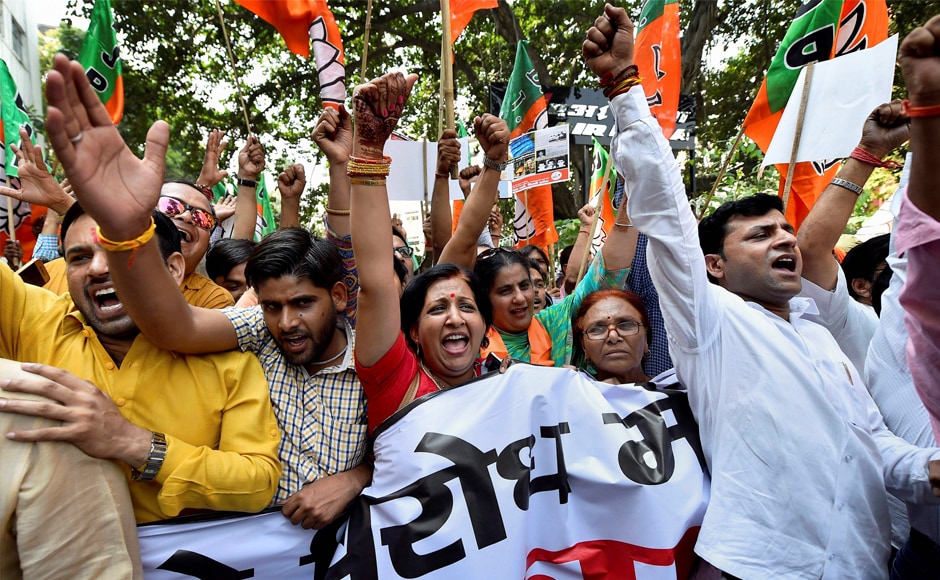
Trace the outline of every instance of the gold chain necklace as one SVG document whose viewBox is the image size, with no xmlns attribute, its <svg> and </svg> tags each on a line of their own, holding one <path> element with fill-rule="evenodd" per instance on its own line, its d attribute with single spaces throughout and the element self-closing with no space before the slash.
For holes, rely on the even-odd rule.
<svg viewBox="0 0 940 580">
<path fill-rule="evenodd" d="M 440 390 L 445 390 L 445 387 L 440 384 L 436 377 L 427 367 L 424 363 L 423 360 L 419 359 L 419 366 L 432 381 L 440 392 Z"/>
</svg>

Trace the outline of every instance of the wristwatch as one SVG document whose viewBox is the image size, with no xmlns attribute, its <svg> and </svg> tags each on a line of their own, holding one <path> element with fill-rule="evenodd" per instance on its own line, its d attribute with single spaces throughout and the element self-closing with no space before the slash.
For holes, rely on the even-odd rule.
<svg viewBox="0 0 940 580">
<path fill-rule="evenodd" d="M 132 481 L 145 482 L 151 481 L 155 478 L 163 464 L 167 450 L 167 441 L 164 433 L 152 432 L 150 453 L 145 463 L 139 467 L 132 470 Z"/>
<path fill-rule="evenodd" d="M 511 163 L 511 161 L 501 162 L 494 161 L 487 157 L 483 155 L 483 165 L 488 168 L 501 172 Z"/>
<path fill-rule="evenodd" d="M 236 181 L 239 186 L 243 186 L 251 188 L 257 187 L 257 181 L 236 177 Z"/>
</svg>

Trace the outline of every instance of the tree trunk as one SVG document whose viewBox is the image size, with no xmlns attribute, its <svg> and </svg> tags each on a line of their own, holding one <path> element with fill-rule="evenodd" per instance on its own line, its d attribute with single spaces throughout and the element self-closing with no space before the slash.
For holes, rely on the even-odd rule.
<svg viewBox="0 0 940 580">
<path fill-rule="evenodd" d="M 714 0 L 697 0 L 693 8 L 690 22 L 684 33 L 681 41 L 682 69 L 681 93 L 686 94 L 695 93 L 696 82 L 701 74 L 704 46 L 712 36 L 715 28 L 720 22 L 718 3 Z"/>
</svg>

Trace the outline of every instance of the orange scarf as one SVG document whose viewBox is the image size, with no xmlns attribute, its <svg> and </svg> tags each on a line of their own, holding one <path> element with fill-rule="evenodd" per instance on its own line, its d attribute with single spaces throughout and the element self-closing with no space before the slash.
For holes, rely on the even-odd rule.
<svg viewBox="0 0 940 580">
<path fill-rule="evenodd" d="M 530 364 L 551 367 L 555 365 L 551 355 L 552 341 L 548 332 L 537 319 L 533 318 L 527 333 L 530 350 Z M 509 356 L 508 349 L 499 332 L 495 327 L 491 327 L 486 335 L 489 340 L 488 346 L 481 351 L 484 358 L 491 353 L 502 359 Z"/>
</svg>

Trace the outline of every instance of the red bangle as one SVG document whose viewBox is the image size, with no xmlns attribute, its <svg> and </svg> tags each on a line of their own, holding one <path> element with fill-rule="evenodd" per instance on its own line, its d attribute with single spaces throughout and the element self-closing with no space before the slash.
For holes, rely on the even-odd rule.
<svg viewBox="0 0 940 580">
<path fill-rule="evenodd" d="M 850 158 L 858 160 L 864 163 L 883 168 L 892 169 L 897 169 L 901 167 L 899 163 L 892 161 L 885 161 L 858 147 L 856 147 L 850 155 Z"/>
<path fill-rule="evenodd" d="M 911 107 L 909 100 L 906 99 L 902 101 L 903 109 L 903 113 L 907 116 L 912 118 L 925 117 L 940 116 L 940 104 L 936 105 L 919 107 Z"/>
</svg>

